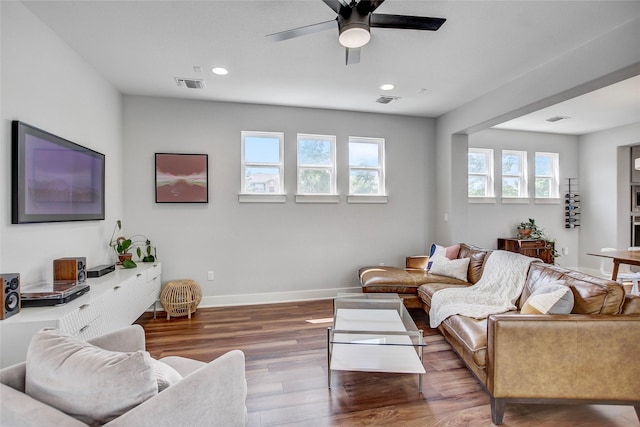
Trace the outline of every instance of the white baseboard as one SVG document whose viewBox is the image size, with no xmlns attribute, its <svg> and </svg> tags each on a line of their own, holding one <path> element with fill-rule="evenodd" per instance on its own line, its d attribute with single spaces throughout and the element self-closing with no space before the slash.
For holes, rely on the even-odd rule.
<svg viewBox="0 0 640 427">
<path fill-rule="evenodd" d="M 199 308 L 241 305 L 265 304 L 313 300 L 334 298 L 339 293 L 361 293 L 361 287 L 352 287 L 348 288 L 339 288 L 281 292 L 231 295 L 209 296 L 204 296 L 202 301 L 199 305 Z"/>
</svg>

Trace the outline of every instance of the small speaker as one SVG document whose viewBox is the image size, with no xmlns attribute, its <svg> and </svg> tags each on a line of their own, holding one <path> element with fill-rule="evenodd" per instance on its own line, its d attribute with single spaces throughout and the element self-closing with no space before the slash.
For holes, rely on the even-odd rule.
<svg viewBox="0 0 640 427">
<path fill-rule="evenodd" d="M 71 257 L 67 258 L 62 258 L 53 260 L 54 281 L 61 280 L 69 281 L 72 280 L 81 283 L 85 282 L 87 277 L 87 271 L 86 257 Z"/>
<path fill-rule="evenodd" d="M 0 274 L 0 283 L 2 286 L 2 290 L 0 294 L 2 298 L 1 302 L 2 306 L 0 309 L 0 320 L 3 320 L 19 312 L 21 307 L 20 290 L 20 275 L 17 273 L 8 273 L 6 274 Z"/>
</svg>

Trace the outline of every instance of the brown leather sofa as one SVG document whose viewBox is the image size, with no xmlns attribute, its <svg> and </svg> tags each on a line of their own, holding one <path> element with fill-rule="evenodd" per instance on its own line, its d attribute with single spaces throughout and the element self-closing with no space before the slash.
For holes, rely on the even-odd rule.
<svg viewBox="0 0 640 427">
<path fill-rule="evenodd" d="M 493 424 L 501 424 L 506 404 L 512 402 L 529 403 L 617 404 L 634 406 L 640 420 L 640 296 L 625 295 L 624 288 L 615 282 L 540 262 L 531 264 L 523 292 L 517 304 L 518 311 L 493 315 L 481 321 L 458 314 L 447 318 L 438 329 L 490 395 Z M 395 267 L 366 267 L 359 270 L 363 292 L 396 292 L 403 297 L 407 307 L 419 307 L 429 314 L 431 297 L 437 290 L 449 287 L 471 286 L 479 280 L 486 257 L 491 251 L 462 243 L 458 258 L 471 258 L 467 282 L 427 273 L 424 269 L 428 257 L 408 257 L 406 269 Z M 574 305 L 571 315 L 535 315 L 518 313 L 525 301 L 539 286 L 561 278 L 573 291 Z"/>
</svg>

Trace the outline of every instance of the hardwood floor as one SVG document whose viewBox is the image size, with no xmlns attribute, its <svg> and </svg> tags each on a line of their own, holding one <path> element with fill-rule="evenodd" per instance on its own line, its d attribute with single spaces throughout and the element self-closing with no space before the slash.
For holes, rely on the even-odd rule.
<svg viewBox="0 0 640 427">
<path fill-rule="evenodd" d="M 216 308 L 200 308 L 192 318 L 172 318 L 168 322 L 161 311 L 155 320 L 149 312 L 136 321 L 145 328 L 148 351 L 156 358 L 172 355 L 179 355 L 208 362 L 232 349 L 240 349 L 245 352 L 246 362 L 248 427 L 294 426 L 491 426 L 489 397 L 438 332 L 429 328 L 426 315 L 421 310 L 412 310 L 411 314 L 429 344 L 424 350 L 424 364 L 427 371 L 424 377 L 423 393 L 418 393 L 418 375 L 350 372 L 333 372 L 332 377 L 332 390 L 327 389 L 327 328 L 331 323 L 308 323 L 309 319 L 326 319 L 332 315 L 332 300 Z M 507 404 L 503 426 L 559 426 L 639 426 L 633 407 L 597 405 L 584 406 Z"/>
</svg>

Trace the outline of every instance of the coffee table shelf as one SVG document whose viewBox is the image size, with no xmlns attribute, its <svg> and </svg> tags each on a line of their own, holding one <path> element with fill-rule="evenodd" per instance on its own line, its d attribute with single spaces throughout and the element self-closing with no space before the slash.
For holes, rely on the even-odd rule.
<svg viewBox="0 0 640 427">
<path fill-rule="evenodd" d="M 334 301 L 334 324 L 328 331 L 328 384 L 331 389 L 331 373 L 336 370 L 347 371 L 382 372 L 419 374 L 419 390 L 422 391 L 422 376 L 425 372 L 422 361 L 425 344 L 422 331 L 417 329 L 398 294 L 345 294 L 337 297 Z"/>
</svg>

